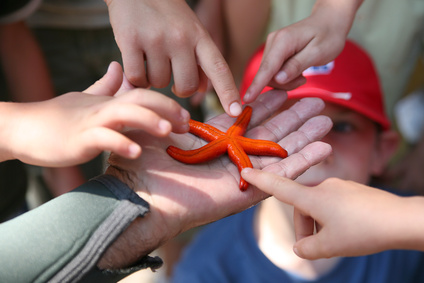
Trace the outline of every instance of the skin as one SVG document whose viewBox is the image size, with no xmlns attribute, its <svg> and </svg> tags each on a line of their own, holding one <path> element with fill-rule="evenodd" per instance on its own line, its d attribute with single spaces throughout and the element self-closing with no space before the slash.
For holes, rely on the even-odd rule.
<svg viewBox="0 0 424 283">
<path fill-rule="evenodd" d="M 410 249 L 424 251 L 424 242 L 422 238 L 422 231 L 424 224 L 421 216 L 424 211 L 424 197 L 400 197 L 381 190 L 350 181 L 343 180 L 336 178 L 331 178 L 314 187 L 304 186 L 293 181 L 268 172 L 251 169 L 245 169 L 242 173 L 244 178 L 264 191 L 275 196 L 279 200 L 295 206 L 301 212 L 303 219 L 297 224 L 297 241 L 293 247 L 294 251 L 299 257 L 311 260 L 341 256 L 357 256 L 371 254 L 390 249 Z M 313 224 L 312 218 L 321 227 L 315 235 L 311 231 Z"/>
<path fill-rule="evenodd" d="M 125 183 L 150 204 L 150 212 L 145 218 L 135 220 L 106 252 L 98 264 L 100 269 L 125 267 L 158 247 L 181 232 L 243 210 L 267 197 L 266 193 L 253 188 L 241 193 L 238 186 L 240 176 L 235 165 L 223 157 L 207 164 L 195 165 L 184 165 L 173 159 L 165 152 L 168 144 L 199 146 L 205 142 L 189 134 L 180 135 L 188 130 L 188 115 L 175 101 L 158 93 L 142 89 L 134 89 L 124 76 L 120 64 L 112 63 L 106 75 L 83 93 L 71 93 L 46 101 L 34 103 L 1 103 L 0 108 L 8 119 L 0 122 L 1 135 L 0 160 L 16 158 L 33 165 L 64 166 L 85 162 L 103 150 L 112 151 L 106 173 L 116 177 Z M 305 99 L 262 125 L 261 123 L 280 107 L 287 97 L 283 91 L 270 91 L 253 104 L 254 111 L 247 137 L 273 140 L 285 148 L 291 156 L 282 160 L 269 157 L 252 157 L 252 164 L 259 168 L 268 167 L 280 171 L 282 175 L 293 179 L 311 166 L 320 162 L 331 153 L 331 149 L 327 144 L 316 141 L 331 129 L 331 122 L 327 117 L 317 116 L 324 106 L 320 98 Z M 222 131 L 235 121 L 227 115 L 222 115 L 209 122 Z M 144 153 L 140 159 L 141 149 Z"/>
<path fill-rule="evenodd" d="M 110 166 L 105 172 L 118 178 L 129 185 L 132 189 L 150 204 L 151 212 L 147 217 L 135 221 L 111 247 L 98 264 L 99 268 L 107 268 L 124 266 L 155 249 L 180 233 L 194 227 L 211 222 L 243 210 L 269 196 L 250 186 L 244 193 L 239 190 L 239 173 L 236 166 L 225 156 L 204 164 L 189 165 L 183 164 L 173 159 L 165 151 L 169 144 L 183 145 L 194 148 L 200 147 L 205 141 L 191 134 L 179 135 L 171 135 L 167 138 L 159 139 L 150 137 L 142 132 L 137 131 L 129 133 L 130 137 L 140 143 L 144 150 L 142 158 L 131 160 L 112 155 L 109 160 Z M 246 133 L 247 137 L 273 140 L 288 150 L 289 155 L 286 159 L 251 156 L 253 166 L 257 168 L 268 167 L 278 171 L 283 175 L 293 179 L 309 167 L 323 160 L 330 152 L 330 146 L 321 142 L 313 142 L 323 136 L 331 128 L 331 122 L 327 117 L 321 116 L 315 117 L 323 106 L 322 101 L 315 99 L 307 99 L 261 125 L 261 123 L 285 101 L 285 95 L 278 95 L 278 90 L 262 95 L 252 106 L 253 112 L 250 128 Z M 208 123 L 222 130 L 234 123 L 234 119 L 222 114 Z"/>
<path fill-rule="evenodd" d="M 389 131 L 377 134 L 376 125 L 366 117 L 358 113 L 340 106 L 328 103 L 322 114 L 331 118 L 333 122 L 333 129 L 323 139 L 323 141 L 329 143 L 333 149 L 332 155 L 328 158 L 323 163 L 316 166 L 301 176 L 295 181 L 308 186 L 313 186 L 318 184 L 330 177 L 335 177 L 366 184 L 370 181 L 371 176 L 381 174 L 393 153 L 397 149 L 398 143 L 398 138 L 395 132 Z M 354 145 L 355 150 L 351 150 Z"/>
<path fill-rule="evenodd" d="M 16 102 L 29 102 L 42 101 L 55 97 L 52 83 L 49 74 L 43 55 L 36 40 L 25 23 L 21 22 L 0 25 L 0 63 L 4 74 L 10 100 Z M 42 175 L 53 195 L 57 196 L 78 186 L 86 181 L 80 169 L 76 166 L 56 168 L 42 168 Z"/>
<path fill-rule="evenodd" d="M 368 183 L 371 176 L 381 174 L 390 158 L 397 148 L 399 139 L 396 133 L 390 130 L 379 132 L 374 122 L 359 114 L 339 106 L 328 104 L 323 114 L 330 116 L 334 124 L 333 128 L 323 140 L 332 146 L 333 152 L 326 160 L 311 168 L 293 182 L 286 180 L 268 172 L 260 172 L 256 170 L 243 170 L 242 175 L 247 181 L 269 193 L 273 194 L 278 200 L 295 206 L 294 221 L 291 226 L 296 235 L 290 242 L 294 247 L 295 254 L 303 258 L 310 259 L 325 258 L 339 256 L 352 256 L 363 255 L 380 251 L 392 247 L 387 243 L 392 243 L 402 230 L 394 231 L 400 227 L 391 228 L 392 222 L 388 223 L 387 219 L 393 220 L 396 225 L 403 220 L 399 213 L 405 206 L 399 197 L 384 191 L 361 185 Z M 321 260 L 319 268 L 328 268 L 336 263 L 328 260 L 327 267 Z M 420 202 L 411 197 L 406 203 L 412 203 L 414 208 Z M 315 227 L 319 233 L 314 233 Z M 407 225 L 402 222 L 402 227 Z M 383 232 L 385 237 L 381 239 Z M 388 211 L 389 208 L 395 211 Z M 410 224 L 408 218 L 406 222 Z"/>
<path fill-rule="evenodd" d="M 167 153 L 175 159 L 186 164 L 193 164 L 206 162 L 214 159 L 227 152 L 230 159 L 237 167 L 239 171 L 246 167 L 252 167 L 251 161 L 248 155 L 257 155 L 276 156 L 283 158 L 287 158 L 287 152 L 281 146 L 274 142 L 266 140 L 250 139 L 243 136 L 249 124 L 252 113 L 252 107 L 246 106 L 236 121 L 225 133 L 209 125 L 199 122 L 191 120 L 189 123 L 190 127 L 190 132 L 209 142 L 206 146 L 192 150 L 185 150 L 172 146 L 167 147 Z M 240 177 L 240 190 L 245 191 L 249 185 Z"/>
<path fill-rule="evenodd" d="M 242 0 L 232 0 L 223 2 L 226 23 L 225 30 L 222 34 L 226 43 L 225 55 L 229 63 L 237 82 L 241 80 L 243 71 L 251 55 L 262 44 L 263 37 L 267 35 L 264 57 L 260 68 L 252 83 L 243 99 L 247 103 L 253 102 L 266 85 L 286 90 L 294 89 L 305 82 L 305 78 L 301 75 L 304 70 L 311 66 L 317 66 L 325 64 L 334 59 L 343 49 L 345 40 L 354 20 L 355 14 L 364 0 L 350 0 L 346 1 L 330 0 L 317 0 L 310 16 L 298 22 L 266 35 L 265 33 L 271 11 L 271 0 Z"/>
<path fill-rule="evenodd" d="M 353 0 L 340 2 L 336 0 L 318 0 L 314 6 L 311 15 L 303 20 L 271 33 L 267 37 L 262 63 L 251 85 L 247 90 L 244 99 L 245 102 L 249 102 L 255 99 L 266 85 L 287 90 L 293 89 L 307 82 L 301 73 L 311 66 L 319 66 L 327 63 L 333 60 L 343 49 L 345 40 L 352 25 L 356 12 L 364 0 Z"/>
<path fill-rule="evenodd" d="M 168 86 L 172 73 L 175 81 L 173 88 L 174 92 L 177 96 L 184 97 L 190 96 L 198 90 L 205 90 L 208 77 L 215 89 L 225 111 L 232 116 L 238 116 L 241 111 L 240 97 L 230 70 L 220 51 L 201 22 L 184 0 L 131 0 L 127 1 L 105 0 L 109 10 L 110 19 L 116 41 L 121 51 L 126 75 L 131 84 L 138 87 L 145 87 L 152 86 L 158 88 Z"/>
<path fill-rule="evenodd" d="M 0 104 L 2 115 L 0 136 L 3 142 L 0 146 L 0 160 L 17 159 L 32 165 L 55 167 L 76 165 L 88 161 L 104 151 L 112 151 L 126 158 L 137 158 L 141 153 L 141 147 L 136 143 L 121 133 L 128 128 L 138 128 L 156 136 L 166 136 L 172 131 L 183 133 L 188 130 L 189 114 L 173 100 L 153 91 L 141 89 L 129 89 L 130 85 L 126 82 L 120 90 L 123 78 L 122 70 L 119 64 L 115 62 L 110 65 L 107 75 L 83 93 L 79 92 L 68 93 L 46 101 L 30 103 L 14 103 L 4 102 Z"/>
</svg>

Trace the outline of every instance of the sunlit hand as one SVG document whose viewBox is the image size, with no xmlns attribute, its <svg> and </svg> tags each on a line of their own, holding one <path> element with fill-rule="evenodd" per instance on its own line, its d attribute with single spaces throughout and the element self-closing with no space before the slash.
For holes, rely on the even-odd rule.
<svg viewBox="0 0 424 283">
<path fill-rule="evenodd" d="M 197 91 L 205 91 L 207 84 L 207 79 L 209 78 L 219 97 L 225 112 L 235 117 L 241 113 L 240 97 L 231 72 L 219 49 L 214 42 L 205 28 L 184 0 L 128 0 L 124 1 L 106 0 L 109 8 L 110 17 L 116 40 L 122 54 L 124 69 L 127 77 L 132 84 L 139 87 L 146 87 L 150 86 L 161 88 L 168 85 L 172 74 L 174 79 L 173 91 L 177 96 L 184 97 L 190 96 Z"/>
<path fill-rule="evenodd" d="M 139 142 L 143 149 L 143 155 L 138 160 L 130 160 L 114 155 L 109 159 L 111 165 L 106 172 L 117 177 L 129 185 L 145 200 L 150 204 L 151 213 L 140 221 L 139 231 L 135 225 L 136 234 L 131 228 L 126 235 L 132 239 L 125 241 L 134 242 L 142 236 L 151 247 L 138 247 L 142 250 L 133 250 L 136 255 L 144 254 L 161 243 L 190 228 L 213 221 L 248 208 L 269 195 L 250 186 L 244 193 L 239 188 L 240 175 L 236 166 L 225 156 L 203 164 L 187 165 L 172 159 L 165 151 L 170 144 L 187 149 L 203 146 L 205 141 L 191 134 L 178 135 L 172 134 L 166 138 L 150 137 L 139 131 L 129 132 L 129 137 Z M 245 136 L 252 138 L 274 140 L 289 152 L 289 157 L 282 159 L 274 157 L 250 156 L 254 167 L 261 168 L 272 165 L 278 167 L 288 178 L 294 178 L 311 166 L 323 160 L 331 151 L 330 146 L 324 143 L 314 141 L 319 140 L 330 130 L 332 123 L 328 117 L 318 115 L 324 106 L 321 100 L 314 98 L 304 99 L 290 109 L 266 121 L 281 105 L 287 97 L 283 91 L 272 91 L 265 94 L 252 104 L 253 112 L 250 127 Z M 225 130 L 236 120 L 225 114 L 208 121 L 218 129 Z M 126 252 L 119 255 L 114 254 L 109 257 L 112 262 L 120 258 L 128 259 L 132 257 Z"/>
<path fill-rule="evenodd" d="M 424 225 L 421 215 L 424 210 L 424 197 L 400 197 L 385 191 L 366 186 L 352 181 L 331 178 L 314 187 L 307 187 L 290 180 L 269 172 L 265 168 L 263 171 L 255 170 L 243 170 L 243 177 L 247 181 L 278 199 L 295 207 L 294 222 L 297 241 L 294 246 L 295 253 L 302 258 L 311 259 L 325 258 L 339 256 L 357 256 L 370 254 L 390 249 L 412 249 L 423 250 L 422 229 Z M 283 176 L 285 172 L 274 172 Z M 314 228 L 318 231 L 315 235 Z"/>
<path fill-rule="evenodd" d="M 254 100 L 260 93 L 264 87 L 268 85 L 278 89 L 291 90 L 305 83 L 306 79 L 302 76 L 302 72 L 311 66 L 319 66 L 327 63 L 334 59 L 343 49 L 345 40 L 350 29 L 356 12 L 363 0 L 351 0 L 343 2 L 332 0 L 330 1 L 317 1 L 311 14 L 309 17 L 296 23 L 276 31 L 268 35 L 266 42 L 263 59 L 259 69 L 250 87 L 248 88 L 244 97 L 244 101 L 248 103 Z"/>
<path fill-rule="evenodd" d="M 68 93 L 50 100 L 32 103 L 5 103 L 1 105 L 7 121 L 1 131 L 2 139 L 2 146 L 0 150 L 0 156 L 1 160 L 12 159 L 17 159 L 30 164 L 49 167 L 68 166 L 83 163 L 95 157 L 103 151 L 111 151 L 126 158 L 137 158 L 141 153 L 141 146 L 121 133 L 128 128 L 138 128 L 150 134 L 161 137 L 168 135 L 171 131 L 183 133 L 188 130 L 189 113 L 173 100 L 159 93 L 143 89 L 134 89 L 127 91 L 122 87 L 118 95 L 113 96 L 120 89 L 123 78 L 122 68 L 116 62 L 111 64 L 106 75 L 83 93 L 78 92 Z"/>
</svg>

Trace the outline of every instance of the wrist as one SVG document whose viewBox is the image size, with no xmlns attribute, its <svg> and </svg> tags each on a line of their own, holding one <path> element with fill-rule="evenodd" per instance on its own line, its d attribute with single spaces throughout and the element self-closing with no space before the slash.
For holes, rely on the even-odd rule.
<svg viewBox="0 0 424 283">
<path fill-rule="evenodd" d="M 420 196 L 414 196 L 412 197 L 405 197 L 401 198 L 401 204 L 399 207 L 399 217 L 396 219 L 397 227 L 395 235 L 396 235 L 393 246 L 390 248 L 397 249 L 402 249 L 417 250 L 424 251 L 424 239 L 422 231 L 424 231 L 424 197 Z"/>
<path fill-rule="evenodd" d="M 363 2 L 363 0 L 350 0 L 346 1 L 332 0 L 318 0 L 314 6 L 311 14 L 314 15 L 320 14 L 318 15 L 327 21 L 330 19 L 334 22 L 334 26 L 335 30 L 343 32 L 345 36 L 347 36 L 351 28 L 357 11 Z"/>
<path fill-rule="evenodd" d="M 18 112 L 14 110 L 17 103 L 5 102 L 0 102 L 0 113 L 2 113 L 0 120 L 0 138 L 2 142 L 0 144 L 0 162 L 13 159 L 16 159 L 13 152 L 13 137 L 16 131 L 19 131 L 19 128 L 16 124 L 18 117 L 15 117 L 13 114 Z"/>
<path fill-rule="evenodd" d="M 98 267 L 101 269 L 112 269 L 128 267 L 153 251 L 165 243 L 170 237 L 170 235 L 163 224 L 161 223 L 156 209 L 151 209 L 150 212 L 143 217 L 136 218 L 128 227 L 107 250 L 98 263 Z M 137 191 L 143 183 L 136 180 L 136 175 L 115 166 L 110 166 L 106 171 L 106 175 L 111 175 L 127 185 L 140 196 L 143 195 L 143 199 L 149 203 L 149 199 L 145 194 L 141 194 Z"/>
</svg>

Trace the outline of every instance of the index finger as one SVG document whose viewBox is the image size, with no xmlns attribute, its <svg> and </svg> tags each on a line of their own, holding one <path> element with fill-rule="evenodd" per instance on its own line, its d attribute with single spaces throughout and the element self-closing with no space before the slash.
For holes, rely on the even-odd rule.
<svg viewBox="0 0 424 283">
<path fill-rule="evenodd" d="M 239 115 L 242 111 L 240 95 L 229 67 L 218 48 L 212 40 L 212 39 L 206 37 L 198 41 L 196 48 L 197 59 L 201 67 L 213 85 L 223 107 L 225 112 L 229 115 L 235 117 Z"/>
<path fill-rule="evenodd" d="M 307 192 L 303 186 L 287 178 L 285 178 L 273 173 L 261 170 L 249 168 L 246 168 L 241 171 L 241 176 L 249 183 L 255 186 L 259 189 L 268 194 L 272 195 L 281 201 L 290 205 L 293 205 L 296 200 L 301 196 L 299 195 Z"/>
<path fill-rule="evenodd" d="M 281 44 L 279 41 L 275 42 L 275 34 L 270 34 L 264 47 L 262 51 L 258 49 L 258 52 L 262 52 L 261 57 L 261 62 L 257 71 L 254 77 L 243 98 L 246 103 L 249 103 L 255 100 L 256 98 L 261 92 L 272 80 L 284 64 L 287 59 L 293 54 L 293 49 L 292 44 L 286 43 L 291 41 L 285 41 L 284 40 L 285 44 Z"/>
</svg>

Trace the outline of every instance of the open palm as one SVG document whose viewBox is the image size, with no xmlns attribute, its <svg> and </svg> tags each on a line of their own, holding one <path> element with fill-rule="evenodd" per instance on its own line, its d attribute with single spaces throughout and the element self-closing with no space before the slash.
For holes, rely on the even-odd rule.
<svg viewBox="0 0 424 283">
<path fill-rule="evenodd" d="M 116 176 L 128 184 L 132 184 L 132 188 L 144 199 L 150 204 L 152 218 L 170 232 L 170 237 L 195 226 L 211 222 L 234 213 L 239 212 L 253 205 L 269 196 L 251 185 L 244 193 L 239 190 L 239 184 L 240 174 L 235 166 L 225 155 L 207 163 L 192 165 L 183 164 L 171 158 L 166 152 L 166 148 L 171 144 L 185 149 L 193 149 L 204 145 L 205 141 L 191 134 L 173 134 L 166 138 L 159 138 L 151 136 L 141 131 L 131 131 L 128 136 L 140 144 L 143 150 L 141 157 L 136 160 L 129 160 L 113 154 L 109 159 L 110 165 L 106 173 Z M 286 98 L 285 92 L 279 91 L 270 91 L 251 104 L 253 112 L 249 128 L 245 135 L 250 138 L 271 140 L 277 142 L 288 151 L 289 156 L 285 159 L 269 157 L 250 156 L 253 167 L 282 172 L 283 177 L 295 178 L 311 166 L 321 161 L 330 153 L 331 149 L 329 145 L 316 141 L 323 137 L 330 129 L 332 125 L 330 119 L 324 116 L 317 116 L 325 105 L 320 99 L 312 98 L 304 99 L 289 109 L 278 114 L 269 119 L 281 106 Z M 224 131 L 236 120 L 224 114 L 210 120 L 208 123 Z"/>
</svg>

